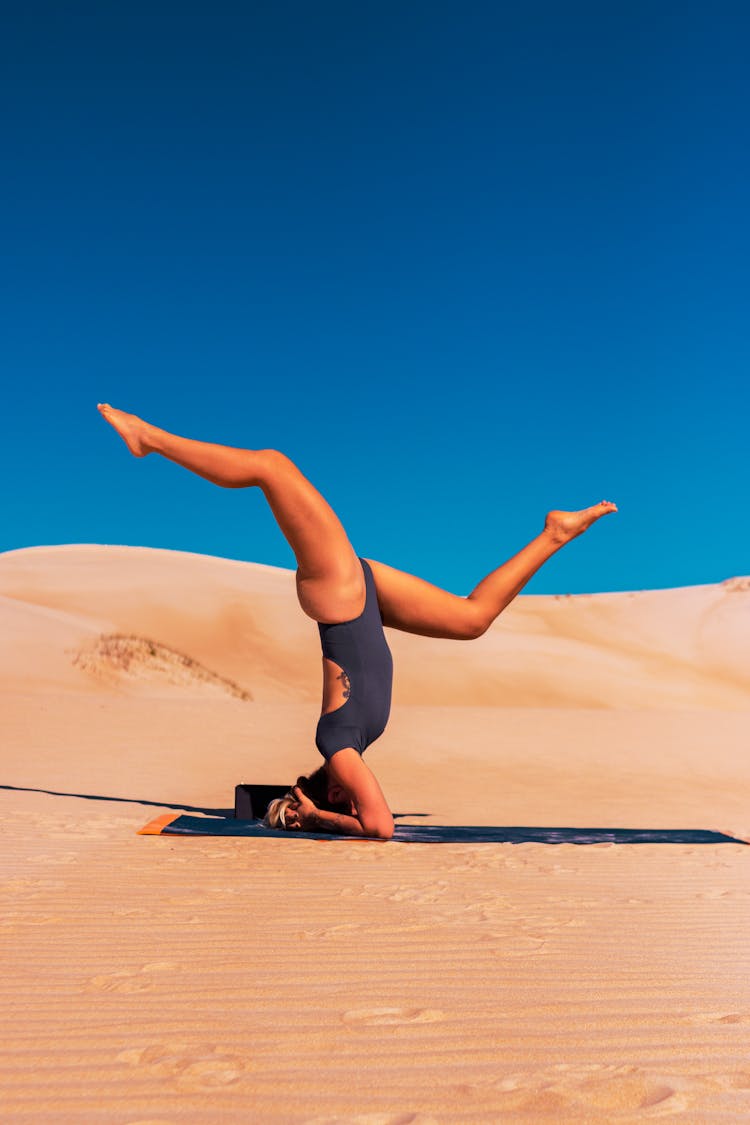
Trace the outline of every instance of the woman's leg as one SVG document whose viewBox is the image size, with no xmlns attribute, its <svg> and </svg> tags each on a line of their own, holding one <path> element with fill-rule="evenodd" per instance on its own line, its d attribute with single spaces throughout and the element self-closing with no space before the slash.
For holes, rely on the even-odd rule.
<svg viewBox="0 0 750 1125">
<path fill-rule="evenodd" d="M 365 596 L 364 579 L 360 563 L 337 516 L 322 496 L 286 456 L 274 450 L 247 450 L 183 438 L 151 425 L 134 415 L 100 404 L 100 413 L 119 433 L 135 456 L 156 452 L 221 487 L 236 488 L 256 486 L 261 488 L 283 533 L 294 553 L 298 564 L 297 587 L 302 609 L 317 621 L 350 620 L 361 612 Z"/>
<path fill-rule="evenodd" d="M 604 501 L 595 506 L 575 512 L 554 511 L 548 514 L 543 531 L 517 554 L 482 580 L 466 598 L 454 595 L 423 580 L 369 559 L 375 580 L 379 604 L 385 625 L 405 631 L 432 637 L 452 639 L 471 639 L 481 636 L 546 561 L 572 539 L 583 533 L 594 522 L 608 513 L 618 511 L 614 504 Z"/>
</svg>

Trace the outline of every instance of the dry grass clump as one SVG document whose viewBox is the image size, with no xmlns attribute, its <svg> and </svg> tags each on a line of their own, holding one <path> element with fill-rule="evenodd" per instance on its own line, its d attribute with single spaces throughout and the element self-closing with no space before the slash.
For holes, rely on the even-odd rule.
<svg viewBox="0 0 750 1125">
<path fill-rule="evenodd" d="M 129 681 L 167 684 L 182 688 L 194 688 L 214 694 L 227 694 L 245 701 L 252 701 L 252 695 L 235 682 L 212 671 L 195 659 L 154 640 L 136 635 L 101 634 L 93 643 L 78 651 L 73 658 L 74 665 L 101 680 L 114 685 Z"/>
</svg>

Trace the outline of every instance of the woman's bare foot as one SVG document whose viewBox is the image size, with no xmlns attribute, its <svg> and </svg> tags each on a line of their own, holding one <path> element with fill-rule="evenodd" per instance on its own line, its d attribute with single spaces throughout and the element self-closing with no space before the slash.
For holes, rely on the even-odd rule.
<svg viewBox="0 0 750 1125">
<path fill-rule="evenodd" d="M 603 501 L 598 504 L 582 510 L 571 512 L 554 510 L 548 513 L 545 522 L 545 529 L 558 543 L 565 543 L 581 534 L 597 520 L 603 516 L 618 510 L 614 503 L 607 501 Z"/>
<path fill-rule="evenodd" d="M 149 442 L 149 434 L 154 428 L 138 417 L 112 407 L 106 404 L 98 404 L 97 408 L 101 414 L 121 436 L 131 452 L 137 457 L 142 457 L 154 450 L 155 446 Z"/>
</svg>

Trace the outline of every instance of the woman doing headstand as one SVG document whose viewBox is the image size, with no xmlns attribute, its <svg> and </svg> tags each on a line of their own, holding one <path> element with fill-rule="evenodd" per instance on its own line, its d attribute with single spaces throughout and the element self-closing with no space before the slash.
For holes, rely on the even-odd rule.
<svg viewBox="0 0 750 1125">
<path fill-rule="evenodd" d="M 362 758 L 365 749 L 383 733 L 389 716 L 393 664 L 382 626 L 436 638 L 467 640 L 481 636 L 549 557 L 603 516 L 618 509 L 608 500 L 579 511 L 550 511 L 541 532 L 515 556 L 485 577 L 467 597 L 457 596 L 382 563 L 358 558 L 335 512 L 286 455 L 274 450 L 247 450 L 182 438 L 154 426 L 135 416 L 101 403 L 97 408 L 138 458 L 154 451 L 218 485 L 230 488 L 259 486 L 297 560 L 296 585 L 301 610 L 318 623 L 323 653 L 323 701 L 315 742 L 326 763 L 307 778 L 301 777 L 286 797 L 272 803 L 265 820 L 274 827 L 329 832 L 386 839 L 393 835 L 393 818 L 376 778 Z"/>
</svg>

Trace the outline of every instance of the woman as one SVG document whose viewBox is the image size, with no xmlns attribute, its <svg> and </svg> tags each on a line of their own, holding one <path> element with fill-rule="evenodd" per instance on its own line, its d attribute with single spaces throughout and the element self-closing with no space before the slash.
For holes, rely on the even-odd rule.
<svg viewBox="0 0 750 1125">
<path fill-rule="evenodd" d="M 297 560 L 296 585 L 301 609 L 319 625 L 323 655 L 323 702 L 315 742 L 326 763 L 308 778 L 300 778 L 289 794 L 271 805 L 265 822 L 275 827 L 387 839 L 393 835 L 393 818 L 377 780 L 362 758 L 365 749 L 382 734 L 389 717 L 393 665 L 382 626 L 431 637 L 466 640 L 481 636 L 548 558 L 604 515 L 618 510 L 608 500 L 580 511 L 549 511 L 542 532 L 510 560 L 484 578 L 468 597 L 455 596 L 422 580 L 375 561 L 358 558 L 333 510 L 293 463 L 279 451 L 238 449 L 179 437 L 106 404 L 98 404 L 99 412 L 117 431 L 137 458 L 155 452 L 220 486 L 232 488 L 256 486 L 262 490 Z"/>
</svg>

